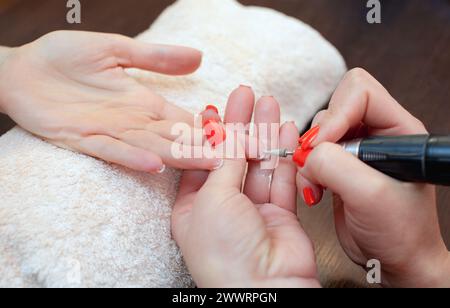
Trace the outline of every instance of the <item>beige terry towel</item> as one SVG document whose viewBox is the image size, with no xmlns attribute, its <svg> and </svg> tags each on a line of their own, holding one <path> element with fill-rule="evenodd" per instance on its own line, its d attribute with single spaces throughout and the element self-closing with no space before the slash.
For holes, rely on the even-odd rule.
<svg viewBox="0 0 450 308">
<path fill-rule="evenodd" d="M 183 264 L 182 258 L 170 234 L 170 215 L 177 189 L 179 172 L 171 169 L 158 176 L 138 173 L 105 163 L 86 156 L 59 149 L 28 134 L 19 128 L 15 128 L 0 138 L 0 286 L 59 287 L 129 287 L 134 286 L 155 287 L 188 287 L 194 285 Z M 301 128 L 325 102 L 346 70 L 345 64 L 338 52 L 315 31 L 301 22 L 269 9 L 242 6 L 233 0 L 180 0 L 166 10 L 148 31 L 138 37 L 144 41 L 192 46 L 203 50 L 205 58 L 201 69 L 192 76 L 176 78 L 136 71 L 130 72 L 154 90 L 176 104 L 197 113 L 208 103 L 216 103 L 223 111 L 228 94 L 241 83 L 252 85 L 258 95 L 275 95 L 282 105 L 284 120 L 295 120 Z"/>
</svg>

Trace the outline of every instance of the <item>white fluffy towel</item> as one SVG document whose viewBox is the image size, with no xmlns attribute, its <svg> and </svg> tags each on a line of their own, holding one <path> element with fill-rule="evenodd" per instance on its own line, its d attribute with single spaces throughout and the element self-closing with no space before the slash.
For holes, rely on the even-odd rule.
<svg viewBox="0 0 450 308">
<path fill-rule="evenodd" d="M 170 214 L 177 190 L 180 171 L 168 170 L 162 175 L 157 176 L 134 172 L 82 155 L 57 148 L 25 132 L 18 127 L 0 137 L 0 287 L 192 287 L 193 283 L 170 232 Z M 313 29 L 301 22 L 269 9 L 256 7 L 245 7 L 233 0 L 180 0 L 165 11 L 149 30 L 140 35 L 139 39 L 149 42 L 188 45 L 204 51 L 204 60 L 201 69 L 191 76 L 175 78 L 139 71 L 130 72 L 155 91 L 176 104 L 193 112 L 199 112 L 208 103 L 217 104 L 223 111 L 228 94 L 240 84 L 252 85 L 257 95 L 274 95 L 282 105 L 284 120 L 295 120 L 301 128 L 327 100 L 346 70 L 345 64 L 339 53 Z"/>
</svg>

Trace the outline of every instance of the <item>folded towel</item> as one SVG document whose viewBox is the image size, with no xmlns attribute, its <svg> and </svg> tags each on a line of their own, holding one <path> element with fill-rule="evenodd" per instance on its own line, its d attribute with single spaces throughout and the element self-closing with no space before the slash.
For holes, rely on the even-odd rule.
<svg viewBox="0 0 450 308">
<path fill-rule="evenodd" d="M 0 266 L 0 286 L 29 287 L 191 287 L 193 283 L 183 263 L 182 257 L 170 235 L 170 217 L 180 175 L 179 171 L 169 170 L 157 176 L 135 172 L 82 155 L 59 149 L 19 129 L 15 128 L 0 138 Z M 200 70 L 191 76 L 175 78 L 134 70 L 129 73 L 175 104 L 197 113 L 208 103 L 213 103 L 224 109 L 227 95 L 241 83 L 252 85 L 257 95 L 275 95 L 282 105 L 284 120 L 294 120 L 302 128 L 315 112 L 325 103 L 345 71 L 345 64 L 338 52 L 315 31 L 301 22 L 269 9 L 243 6 L 232 0 L 180 0 L 166 10 L 148 31 L 139 36 L 142 41 L 193 46 L 204 52 L 204 61 Z"/>
</svg>

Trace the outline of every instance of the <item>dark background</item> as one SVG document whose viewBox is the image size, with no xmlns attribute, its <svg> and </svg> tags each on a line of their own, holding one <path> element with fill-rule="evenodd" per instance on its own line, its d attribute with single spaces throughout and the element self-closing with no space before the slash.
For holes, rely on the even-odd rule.
<svg viewBox="0 0 450 308">
<path fill-rule="evenodd" d="M 450 104 L 449 100 L 450 78 L 450 0 L 391 0 L 382 1 L 382 25 L 369 25 L 365 19 L 367 11 L 365 5 L 367 1 L 361 0 L 241 0 L 244 4 L 264 6 L 273 8 L 305 21 L 317 29 L 341 51 L 350 67 L 360 66 L 368 70 L 412 113 L 423 121 L 433 133 L 450 133 Z M 61 29 L 71 29 L 121 33 L 130 36 L 134 36 L 147 29 L 153 20 L 174 0 L 82 0 L 82 25 L 71 26 L 66 23 L 66 0 L 0 0 L 0 45 L 17 46 L 31 41 L 50 31 Z M 334 231 L 330 195 L 321 206 L 311 210 L 305 209 L 302 205 L 300 213 L 303 224 L 315 242 L 321 278 L 325 286 L 365 286 L 365 272 L 350 262 L 339 247 Z M 447 245 L 450 246 L 450 189 L 439 188 L 439 207 L 442 229 Z M 13 126 L 12 122 L 6 117 L 0 115 L 0 135 Z"/>
</svg>

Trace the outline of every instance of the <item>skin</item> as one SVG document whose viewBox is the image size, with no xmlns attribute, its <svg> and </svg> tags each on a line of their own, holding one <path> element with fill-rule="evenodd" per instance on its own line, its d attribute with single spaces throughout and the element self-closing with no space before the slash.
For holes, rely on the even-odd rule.
<svg viewBox="0 0 450 308">
<path fill-rule="evenodd" d="M 436 204 L 435 187 L 430 185 L 405 183 L 393 179 L 369 167 L 344 151 L 335 143 L 344 138 L 360 137 L 366 135 L 382 135 L 427 134 L 426 129 L 422 123 L 401 107 L 382 85 L 363 69 L 354 69 L 347 74 L 332 97 L 329 109 L 319 113 L 313 122 L 313 126 L 320 125 L 320 133 L 311 145 L 315 148 L 308 158 L 304 168 L 299 168 L 297 180 L 300 192 L 306 187 L 312 187 L 316 195 L 316 200 L 320 201 L 323 187 L 327 187 L 334 195 L 334 208 L 336 229 L 340 242 L 348 256 L 356 263 L 364 266 L 368 260 L 374 258 L 381 261 L 383 285 L 393 287 L 450 287 L 450 256 L 440 232 Z"/>
<path fill-rule="evenodd" d="M 290 160 L 283 160 L 273 174 L 272 185 L 265 185 L 258 187 L 254 183 L 266 183 L 265 174 L 257 170 L 258 164 L 252 164 L 253 170 L 245 182 L 247 195 L 241 192 L 246 170 L 246 160 L 228 158 L 221 169 L 209 173 L 200 171 L 186 171 L 183 176 L 179 193 L 172 216 L 173 235 L 181 249 L 190 272 L 199 287 L 319 287 L 314 253 L 312 244 L 302 228 L 296 215 L 296 188 L 295 183 L 296 167 Z M 249 123 L 254 103 L 254 94 L 250 89 L 241 87 L 230 96 L 225 121 L 229 123 Z M 262 123 L 279 123 L 279 107 L 274 98 L 266 97 L 259 100 L 256 106 L 255 117 Z M 282 125 L 280 132 L 280 144 L 286 146 L 295 146 L 299 132 L 293 123 Z M 213 195 L 214 202 L 210 202 Z"/>
<path fill-rule="evenodd" d="M 128 68 L 137 68 L 169 75 L 183 75 L 193 73 L 201 64 L 202 54 L 197 50 L 185 47 L 145 44 L 120 35 L 79 32 L 60 31 L 51 33 L 29 44 L 14 49 L 0 48 L 0 110 L 10 116 L 15 122 L 28 131 L 58 146 L 86 154 L 139 171 L 152 172 L 161 171 L 165 165 L 182 169 L 211 170 L 221 165 L 222 159 L 175 159 L 171 153 L 171 148 L 178 137 L 171 134 L 172 125 L 181 122 L 187 123 L 194 132 L 194 115 L 175 106 L 126 74 L 124 70 Z"/>
<path fill-rule="evenodd" d="M 297 174 L 298 189 L 310 187 L 322 194 L 322 187 L 326 187 L 336 194 L 334 204 L 337 232 L 342 246 L 351 259 L 358 264 L 365 266 L 368 259 L 374 258 L 381 261 L 383 287 L 449 287 L 450 258 L 439 230 L 434 187 L 429 185 L 401 183 L 370 168 L 344 151 L 334 143 L 345 136 L 350 138 L 362 132 L 387 135 L 426 133 L 424 126 L 399 105 L 377 81 L 364 71 L 357 69 L 348 73 L 333 97 L 329 110 L 319 113 L 314 122 L 323 128 L 313 144 L 314 149 L 303 168 Z M 312 245 L 295 215 L 295 168 L 290 160 L 283 160 L 273 174 L 272 184 L 267 186 L 267 172 L 259 169 L 256 163 L 250 163 L 247 176 L 245 176 L 246 161 L 227 159 L 222 169 L 210 173 L 185 171 L 172 219 L 173 234 L 183 253 L 189 269 L 199 287 L 319 287 Z M 257 105 L 254 118 L 260 123 L 276 123 L 279 119 L 278 103 L 272 98 L 262 98 Z M 281 147 L 295 148 L 298 135 L 294 125 L 288 123 L 281 127 L 279 139 Z M 248 122 L 250 117 L 234 113 L 236 91 L 230 98 L 227 116 L 229 122 Z M 249 91 L 247 100 L 242 95 L 243 89 L 239 89 L 241 109 L 251 110 L 253 93 Z M 360 128 L 361 122 L 370 127 Z"/>
<path fill-rule="evenodd" d="M 171 136 L 170 130 L 173 123 L 182 122 L 193 125 L 193 115 L 174 106 L 125 74 L 124 69 L 132 67 L 172 75 L 188 74 L 196 70 L 201 63 L 201 53 L 191 48 L 143 44 L 122 36 L 79 32 L 55 32 L 20 48 L 0 48 L 0 111 L 6 113 L 25 129 L 56 145 L 90 155 L 140 171 L 157 172 L 166 164 L 183 169 L 213 169 L 223 164 L 223 168 L 213 171 L 185 171 L 172 218 L 173 234 L 183 253 L 187 264 L 197 284 L 206 287 L 319 287 L 312 245 L 296 217 L 296 168 L 290 160 L 282 160 L 274 171 L 262 170 L 260 163 L 250 162 L 246 176 L 247 163 L 244 159 L 176 160 L 170 156 L 170 147 L 178 136 Z M 434 187 L 429 185 L 400 183 L 370 168 L 333 144 L 343 138 L 359 136 L 362 131 L 370 135 L 426 134 L 424 126 L 398 104 L 380 84 L 364 70 L 356 69 L 347 74 L 333 96 L 329 109 L 318 114 L 313 123 L 322 129 L 312 144 L 314 148 L 304 168 L 298 170 L 297 185 L 301 192 L 304 187 L 311 187 L 318 202 L 322 196 L 322 187 L 328 187 L 335 195 L 334 206 L 337 232 L 342 246 L 351 259 L 358 264 L 365 265 L 368 258 L 381 260 L 384 286 L 399 287 L 450 287 L 450 257 L 439 230 Z M 241 87 L 230 96 L 225 122 L 246 124 L 251 120 L 255 94 L 249 88 Z M 256 104 L 255 123 L 279 123 L 279 105 L 272 97 L 264 97 Z M 277 140 L 282 148 L 296 148 L 298 131 L 294 124 L 288 123 L 281 127 Z"/>
</svg>

